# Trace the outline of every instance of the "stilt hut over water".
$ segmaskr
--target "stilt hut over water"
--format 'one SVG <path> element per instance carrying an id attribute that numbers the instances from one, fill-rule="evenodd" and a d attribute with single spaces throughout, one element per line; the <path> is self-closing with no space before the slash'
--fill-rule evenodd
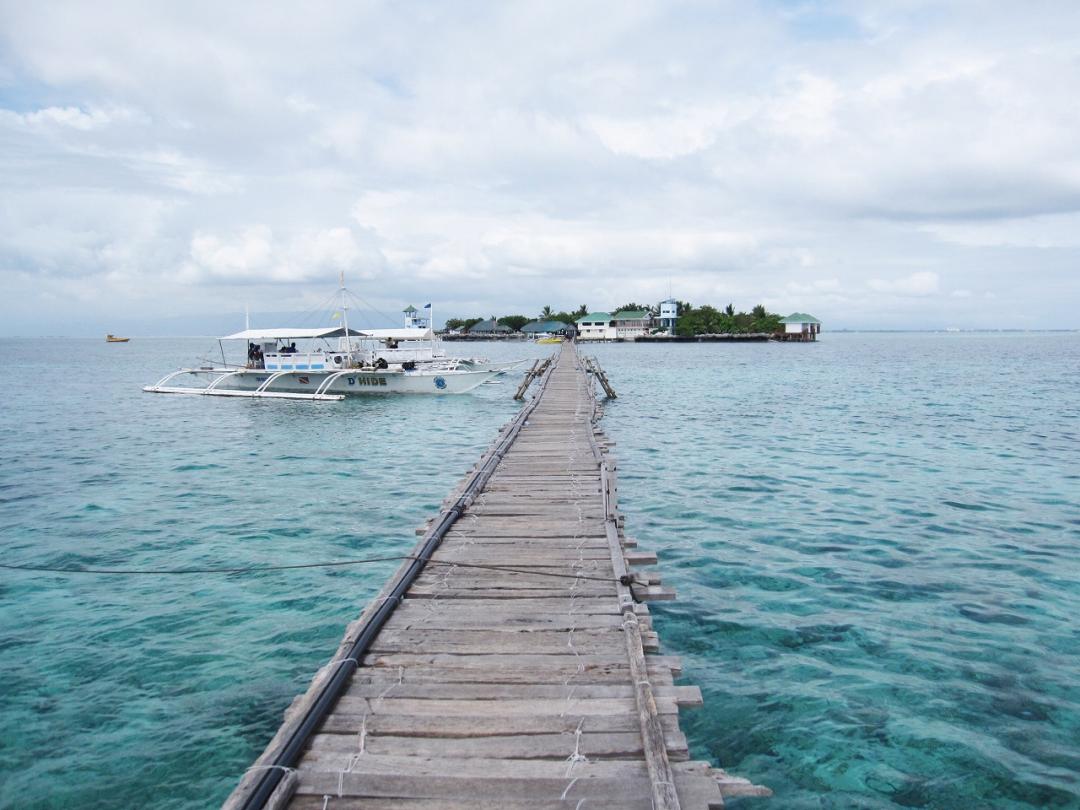
<path id="1" fill-rule="evenodd" d="M 783 329 L 777 336 L 780 340 L 791 341 L 814 341 L 821 328 L 821 322 L 812 315 L 796 312 L 781 320 L 780 323 Z"/>

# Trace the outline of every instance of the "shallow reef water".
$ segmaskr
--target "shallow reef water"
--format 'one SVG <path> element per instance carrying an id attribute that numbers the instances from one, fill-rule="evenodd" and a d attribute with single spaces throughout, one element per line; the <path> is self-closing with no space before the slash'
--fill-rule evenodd
<path id="1" fill-rule="evenodd" d="M 620 396 L 607 404 L 603 427 L 615 442 L 627 532 L 660 555 L 660 571 L 680 599 L 653 607 L 664 651 L 684 659 L 684 681 L 703 688 L 705 707 L 682 712 L 693 754 L 773 788 L 775 799 L 732 801 L 735 807 L 832 808 L 1080 808 L 1080 334 L 828 334 L 815 344 L 590 345 Z M 9 372 L 0 423 L 0 540 L 8 564 L 125 568 L 242 567 L 405 553 L 416 540 L 412 529 L 430 515 L 518 407 L 511 399 L 517 377 L 464 396 L 355 398 L 341 403 L 259 402 L 143 394 L 138 388 L 217 345 L 195 339 L 136 339 L 127 344 L 58 339 L 1 341 Z M 219 804 L 275 731 L 285 707 L 334 651 L 342 633 L 397 565 L 385 564 L 254 574 L 122 577 L 0 572 L 0 807 L 201 807 Z M 542 356 L 551 347 L 514 344 L 450 344 L 452 352 L 501 358 Z"/>

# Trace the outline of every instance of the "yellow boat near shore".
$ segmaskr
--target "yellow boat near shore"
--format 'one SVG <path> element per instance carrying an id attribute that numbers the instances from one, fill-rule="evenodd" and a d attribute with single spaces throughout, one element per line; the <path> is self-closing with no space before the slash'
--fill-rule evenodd
<path id="1" fill-rule="evenodd" d="M 560 336 L 553 336 L 539 339 L 536 342 L 539 344 L 557 344 L 563 342 L 563 338 Z"/>

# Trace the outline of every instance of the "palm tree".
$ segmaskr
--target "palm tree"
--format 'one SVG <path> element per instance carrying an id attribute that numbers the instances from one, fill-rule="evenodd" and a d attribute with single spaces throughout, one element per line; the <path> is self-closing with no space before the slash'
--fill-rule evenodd
<path id="1" fill-rule="evenodd" d="M 546 320 L 550 320 L 554 313 L 550 306 L 544 306 L 541 313 L 541 319 Z"/>
<path id="2" fill-rule="evenodd" d="M 729 303 L 723 312 L 730 317 L 735 315 L 735 311 L 733 303 Z"/>
<path id="3" fill-rule="evenodd" d="M 577 317 L 582 317 L 590 313 L 586 304 L 582 304 L 573 314 Z"/>

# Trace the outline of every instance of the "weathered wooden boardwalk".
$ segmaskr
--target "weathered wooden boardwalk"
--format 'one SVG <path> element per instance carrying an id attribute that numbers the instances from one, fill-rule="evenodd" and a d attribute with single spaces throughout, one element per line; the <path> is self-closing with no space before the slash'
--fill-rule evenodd
<path id="1" fill-rule="evenodd" d="M 573 345 L 568 343 L 541 381 L 538 393 L 500 437 L 427 529 L 413 556 L 431 562 L 406 561 L 375 602 L 349 628 L 339 650 L 290 709 L 278 734 L 226 802 L 226 807 L 487 809 L 703 808 L 723 806 L 722 793 L 755 792 L 749 783 L 691 760 L 679 725 L 678 708 L 701 704 L 698 688 L 674 685 L 678 660 L 660 655 L 644 598 L 672 598 L 655 577 L 634 569 L 656 562 L 623 536 L 616 500 L 614 464 L 596 424 L 597 406 L 590 379 Z"/>

